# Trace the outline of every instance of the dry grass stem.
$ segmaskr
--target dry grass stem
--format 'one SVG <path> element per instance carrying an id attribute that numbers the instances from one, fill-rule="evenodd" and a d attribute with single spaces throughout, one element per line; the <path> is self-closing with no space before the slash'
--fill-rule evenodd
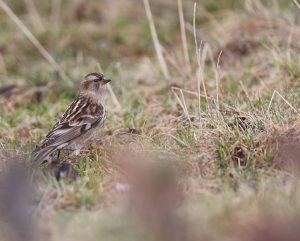
<path id="1" fill-rule="evenodd" d="M 149 24 L 152 38 L 155 48 L 158 60 L 160 64 L 160 66 L 165 78 L 169 79 L 170 77 L 168 67 L 164 58 L 160 42 L 159 41 L 156 30 L 152 14 L 149 2 L 148 0 L 143 0 L 145 9 Z"/>
<path id="2" fill-rule="evenodd" d="M 295 107 L 286 100 L 277 90 L 274 90 L 271 98 L 267 109 L 267 114 L 270 111 L 273 101 L 275 97 L 275 95 L 277 95 L 293 110 L 300 118 L 300 114 Z"/>
<path id="3" fill-rule="evenodd" d="M 239 83 L 241 87 L 249 102 L 250 104 L 251 102 L 250 96 L 245 86 L 242 81 L 243 80 L 239 80 Z"/>
<path id="4" fill-rule="evenodd" d="M 2 54 L 0 52 L 0 73 L 6 75 L 7 75 L 7 70 L 6 66 L 5 61 Z"/>
<path id="5" fill-rule="evenodd" d="M 24 0 L 32 23 L 35 28 L 40 31 L 43 30 L 44 30 L 44 26 L 42 22 L 42 20 L 40 16 L 33 0 Z"/>
<path id="6" fill-rule="evenodd" d="M 200 56 L 201 52 L 202 40 L 201 43 L 199 50 L 198 47 L 198 42 L 196 30 L 196 8 L 197 6 L 195 1 L 194 5 L 193 18 L 193 30 L 195 45 L 196 51 L 197 65 L 198 67 L 196 73 L 197 86 L 198 96 L 198 106 L 199 124 L 199 129 L 201 133 L 201 126 L 202 128 L 201 121 L 201 81 L 203 81 L 204 91 L 205 95 L 207 95 L 205 86 L 204 82 L 203 71 L 200 60 Z"/>
<path id="7" fill-rule="evenodd" d="M 117 109 L 117 111 L 121 111 L 122 109 L 121 105 L 116 96 L 115 93 L 114 93 L 112 88 L 110 84 L 109 85 L 108 83 L 107 88 L 109 92 L 113 102 Z"/>
<path id="8" fill-rule="evenodd" d="M 194 91 L 184 89 L 176 87 L 172 87 L 172 89 L 176 90 L 180 90 L 190 95 L 197 97 L 199 97 L 199 93 L 198 93 Z M 205 94 L 200 94 L 200 97 L 206 98 L 208 102 L 208 100 L 215 100 L 215 98 L 209 96 L 203 95 Z"/>
<path id="9" fill-rule="evenodd" d="M 184 96 L 182 101 L 180 98 L 174 90 L 173 88 L 172 91 L 177 101 L 181 107 L 184 113 L 188 119 L 190 123 L 190 119 L 188 111 L 184 102 Z M 181 89 L 178 90 L 182 93 Z"/>
<path id="10" fill-rule="evenodd" d="M 23 23 L 14 13 L 9 7 L 3 0 L 0 0 L 0 6 L 2 9 L 15 23 L 25 35 L 32 43 L 38 50 L 42 55 L 52 66 L 60 75 L 65 81 L 68 84 L 72 86 L 73 84 L 71 80 L 69 78 L 65 73 L 61 66 L 57 64 L 57 63 L 47 50 L 46 50 L 36 38 L 30 31 Z"/>
<path id="11" fill-rule="evenodd" d="M 198 45 L 198 41 L 196 29 L 196 9 L 197 5 L 195 1 L 194 5 L 193 18 L 193 30 L 195 45 L 196 50 L 197 62 L 199 58 Z"/>
<path id="12" fill-rule="evenodd" d="M 117 111 L 121 111 L 122 109 L 122 107 L 115 94 L 110 84 L 108 82 L 107 86 L 107 90 L 108 88 L 109 93 L 114 104 L 117 109 Z M 100 63 L 98 61 L 97 66 L 98 70 L 101 72 L 103 72 L 103 70 Z"/>
<path id="13" fill-rule="evenodd" d="M 183 9 L 182 0 L 178 0 L 178 9 L 180 24 L 181 33 L 181 37 L 183 49 L 184 56 L 186 64 L 187 70 L 188 68 L 188 73 L 191 74 L 192 68 L 191 69 L 191 64 L 189 55 L 187 39 L 185 27 L 185 23 Z"/>
<path id="14" fill-rule="evenodd" d="M 168 133 L 162 133 L 165 135 L 170 137 L 182 145 L 186 147 L 188 147 L 188 145 L 186 143 L 172 135 Z"/>
<path id="15" fill-rule="evenodd" d="M 191 121 L 189 113 L 187 107 L 184 95 L 182 90 L 180 90 L 181 97 L 182 101 L 185 111 L 186 114 L 189 121 L 190 126 L 192 126 L 191 123 Z"/>
<path id="16" fill-rule="evenodd" d="M 293 0 L 297 7 L 300 9 L 300 4 L 297 0 Z"/>
<path id="17" fill-rule="evenodd" d="M 198 106 L 199 124 L 199 133 L 201 134 L 202 127 L 201 118 L 201 82 L 202 82 L 204 89 L 204 93 L 206 100 L 207 106 L 209 106 L 207 95 L 205 87 L 204 79 L 203 75 L 204 75 L 202 67 L 200 61 L 201 51 L 202 41 L 198 52 L 197 59 L 198 57 L 197 64 L 198 62 L 197 75 L 197 83 L 198 101 Z"/>
<path id="18" fill-rule="evenodd" d="M 207 93 L 205 80 L 204 75 L 205 77 L 205 64 L 207 56 L 208 46 L 206 43 L 203 43 L 202 47 L 199 49 L 199 53 L 200 61 L 198 64 L 199 71 L 200 75 L 200 79 L 202 84 L 204 95 L 207 96 Z M 200 82 L 198 85 L 199 91 L 198 90 L 200 96 Z M 210 106 L 208 105 L 208 109 L 210 112 Z M 208 104 L 208 102 L 208 99 L 206 96 L 206 100 Z"/>
<path id="19" fill-rule="evenodd" d="M 222 50 L 221 50 L 218 56 L 217 64 L 216 79 L 216 99 L 217 103 L 216 104 L 218 110 L 220 110 L 219 97 L 219 92 L 220 76 L 220 59 L 222 54 Z"/>

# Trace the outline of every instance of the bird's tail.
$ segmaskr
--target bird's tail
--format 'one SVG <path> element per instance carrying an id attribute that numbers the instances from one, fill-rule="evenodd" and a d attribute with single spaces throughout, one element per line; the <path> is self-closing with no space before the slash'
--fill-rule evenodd
<path id="1" fill-rule="evenodd" d="M 47 146 L 49 147 L 41 148 L 36 148 L 32 153 L 32 161 L 33 165 L 38 165 L 42 163 L 42 161 L 43 161 L 54 152 L 57 148 L 56 146 Z"/>

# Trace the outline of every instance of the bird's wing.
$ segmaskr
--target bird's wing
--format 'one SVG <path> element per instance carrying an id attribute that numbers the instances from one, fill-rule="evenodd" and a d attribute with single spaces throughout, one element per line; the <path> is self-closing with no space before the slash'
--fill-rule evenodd
<path id="1" fill-rule="evenodd" d="M 69 142 L 83 134 L 93 128 L 99 124 L 104 121 L 104 116 L 99 114 L 95 115 L 82 115 L 77 119 L 73 121 L 67 121 L 59 124 L 55 126 L 53 130 L 49 132 L 45 139 L 40 146 L 33 153 L 34 156 L 33 159 L 34 162 L 39 162 L 43 160 L 53 152 L 58 149 L 62 148 L 70 143 Z"/>
<path id="2" fill-rule="evenodd" d="M 85 116 L 80 116 L 80 118 L 76 120 L 68 122 L 69 121 L 65 122 L 59 124 L 51 131 L 47 134 L 45 141 L 45 143 L 41 143 L 43 147 L 46 143 L 46 146 L 59 146 L 70 141 L 79 136 L 83 134 L 97 125 L 103 120 L 103 117 L 98 115 L 97 116 L 87 115 L 83 115 Z"/>
<path id="3" fill-rule="evenodd" d="M 55 146 L 59 146 L 77 137 L 87 131 L 99 122 L 104 120 L 105 111 L 102 105 L 91 103 L 89 99 L 83 96 L 78 96 L 67 109 L 59 120 L 45 138 L 45 140 L 41 143 L 40 148 L 43 148 L 50 145 Z"/>

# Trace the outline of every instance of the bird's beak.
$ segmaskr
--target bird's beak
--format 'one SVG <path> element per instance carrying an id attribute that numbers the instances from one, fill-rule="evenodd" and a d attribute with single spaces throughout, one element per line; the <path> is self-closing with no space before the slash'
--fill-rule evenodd
<path id="1" fill-rule="evenodd" d="M 112 80 L 110 79 L 109 79 L 105 77 L 101 80 L 101 84 L 104 85 L 110 82 Z"/>

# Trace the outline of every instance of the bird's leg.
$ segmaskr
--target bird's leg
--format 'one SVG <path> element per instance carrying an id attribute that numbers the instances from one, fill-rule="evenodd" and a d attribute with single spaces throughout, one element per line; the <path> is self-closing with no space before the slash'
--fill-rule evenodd
<path id="1" fill-rule="evenodd" d="M 51 157 L 50 160 L 50 166 L 49 164 L 50 169 L 57 167 L 59 164 L 60 150 L 57 150 L 57 154 L 55 159 L 55 153 L 54 153 L 49 157 Z"/>
<path id="2" fill-rule="evenodd" d="M 60 150 L 58 150 L 57 153 L 57 158 L 56 156 L 57 160 L 58 160 L 60 156 Z"/>
<path id="3" fill-rule="evenodd" d="M 77 173 L 75 169 L 73 167 L 72 163 L 75 163 L 77 159 L 77 157 L 80 153 L 80 150 L 81 149 L 73 151 L 67 158 L 66 161 L 63 162 L 56 171 L 55 174 L 56 179 L 59 181 L 62 175 L 62 174 L 67 177 L 75 178 Z"/>
<path id="4" fill-rule="evenodd" d="M 52 166 L 58 165 L 59 163 L 60 150 L 57 150 L 57 154 L 55 158 L 54 153 L 49 157 L 51 157 L 50 162 Z"/>
<path id="5" fill-rule="evenodd" d="M 77 173 L 70 162 L 63 162 L 55 171 L 55 173 L 54 173 L 57 180 L 58 181 L 60 180 L 62 176 L 70 178 L 75 179 L 77 175 Z"/>

